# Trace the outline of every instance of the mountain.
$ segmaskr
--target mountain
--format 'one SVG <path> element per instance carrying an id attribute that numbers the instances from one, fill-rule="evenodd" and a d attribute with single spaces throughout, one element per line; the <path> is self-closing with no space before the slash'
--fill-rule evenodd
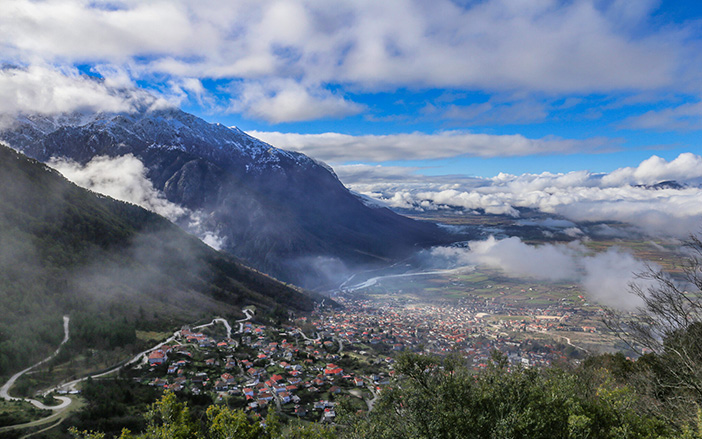
<path id="1" fill-rule="evenodd" d="M 0 139 L 28 155 L 41 161 L 59 157 L 85 163 L 95 156 L 119 156 L 133 153 L 148 169 L 148 178 L 170 201 L 202 214 L 203 226 L 224 238 L 224 250 L 245 260 L 257 268 L 284 280 L 307 286 L 316 285 L 336 275 L 343 275 L 344 268 L 394 260 L 408 255 L 420 247 L 452 241 L 453 237 L 432 223 L 417 221 L 399 215 L 386 208 L 368 205 L 344 187 L 329 167 L 302 154 L 281 150 L 254 138 L 237 129 L 210 123 L 180 110 L 171 109 L 127 114 L 36 116 L 21 117 L 13 127 L 0 131 Z"/>
<path id="2" fill-rule="evenodd" d="M 678 190 L 685 189 L 686 185 L 681 184 L 676 181 L 672 180 L 665 180 L 667 181 L 662 181 L 658 183 L 650 185 L 635 185 L 635 187 L 639 187 L 651 190 L 662 190 L 667 189 Z"/>
<path id="3" fill-rule="evenodd" d="M 43 357 L 58 345 L 62 337 L 62 315 L 70 313 L 72 342 L 81 348 L 112 349 L 135 342 L 135 329 L 165 329 L 207 318 L 215 314 L 233 317 L 241 314 L 241 308 L 248 305 L 257 305 L 259 315 L 311 310 L 314 306 L 313 298 L 243 265 L 231 256 L 214 250 L 162 217 L 139 207 L 90 192 L 71 183 L 54 170 L 7 147 L 0 146 L 0 332 L 0 375 Z"/>

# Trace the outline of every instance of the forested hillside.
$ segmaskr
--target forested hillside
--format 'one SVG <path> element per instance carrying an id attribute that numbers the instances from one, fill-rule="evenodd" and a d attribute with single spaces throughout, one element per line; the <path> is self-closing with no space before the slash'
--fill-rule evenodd
<path id="1" fill-rule="evenodd" d="M 242 306 L 254 304 L 265 310 L 285 313 L 290 310 L 312 309 L 313 300 L 304 294 L 242 265 L 231 257 L 212 249 L 161 217 L 139 207 L 94 194 L 70 183 L 55 171 L 4 146 L 0 146 L 0 324 L 0 374 L 6 374 L 44 356 L 55 348 L 63 338 L 62 315 L 72 315 L 72 346 L 112 348 L 134 342 L 136 329 L 168 328 L 214 314 L 237 315 Z"/>

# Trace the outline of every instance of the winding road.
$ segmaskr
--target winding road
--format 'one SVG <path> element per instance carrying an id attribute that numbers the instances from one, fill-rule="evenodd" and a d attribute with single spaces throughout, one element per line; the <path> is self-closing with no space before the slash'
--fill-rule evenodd
<path id="1" fill-rule="evenodd" d="M 317 333 L 317 337 L 314 339 L 307 337 L 304 332 L 300 329 L 298 329 L 298 331 L 305 340 L 316 341 L 320 341 L 321 337 L 319 334 L 320 333 Z"/>
<path id="2" fill-rule="evenodd" d="M 41 361 L 13 375 L 0 389 L 0 395 L 3 399 L 12 401 L 17 400 L 24 400 L 29 402 L 40 409 L 56 411 L 66 408 L 72 401 L 70 398 L 61 396 L 54 397 L 62 402 L 60 404 L 53 406 L 48 406 L 37 400 L 29 398 L 19 398 L 10 396 L 9 391 L 10 389 L 20 377 L 29 371 L 53 359 L 59 352 L 61 348 L 69 339 L 69 330 L 70 316 L 63 316 L 64 338 L 59 346 L 53 354 Z"/>
<path id="3" fill-rule="evenodd" d="M 238 320 L 235 322 L 239 323 L 239 329 L 238 333 L 243 333 L 244 329 L 244 322 L 252 319 L 253 315 L 253 311 L 249 309 L 244 309 L 243 311 L 246 316 L 244 319 Z"/>
<path id="4" fill-rule="evenodd" d="M 47 406 L 37 400 L 29 398 L 19 398 L 10 396 L 9 392 L 11 388 L 22 375 L 54 358 L 59 352 L 61 348 L 69 339 L 69 326 L 70 320 L 69 316 L 63 316 L 64 339 L 52 355 L 37 363 L 13 375 L 0 389 L 0 398 L 8 400 L 24 400 L 41 409 L 54 411 L 55 413 L 48 417 L 31 423 L 21 425 L 2 427 L 1 432 L 43 424 L 54 420 L 61 411 L 67 408 L 74 401 L 70 398 L 65 396 L 54 396 L 54 398 L 60 400 L 60 404 L 53 406 Z M 99 378 L 113 373 L 129 365 L 140 362 L 146 362 L 149 353 L 175 341 L 180 335 L 180 329 L 166 340 L 147 350 L 140 352 L 128 361 L 111 369 L 52 387 L 41 393 L 45 395 L 58 390 L 69 391 L 75 391 L 77 384 L 90 378 Z M 209 326 L 221 322 L 227 330 L 227 336 L 231 338 L 232 328 L 228 321 L 222 318 L 217 317 L 207 324 L 196 327 L 195 329 Z M 243 323 L 253 318 L 254 313 L 249 309 L 242 310 L 247 317 L 236 322 L 240 324 L 239 333 L 243 332 Z M 60 424 L 64 419 L 59 419 L 56 425 Z"/>
<path id="5" fill-rule="evenodd" d="M 225 326 L 227 333 L 227 338 L 231 338 L 232 329 L 228 321 L 222 318 L 217 317 L 213 319 L 210 323 L 198 326 L 193 328 L 194 329 L 198 329 L 214 325 L 216 323 L 221 323 Z M 248 318 L 243 320 L 247 320 L 250 318 L 248 314 L 247 315 Z"/>
<path id="6" fill-rule="evenodd" d="M 568 337 L 557 334 L 555 335 L 566 340 L 567 344 L 575 348 L 583 351 L 588 354 L 590 353 L 590 351 L 586 349 L 576 345 L 572 343 L 570 338 Z"/>

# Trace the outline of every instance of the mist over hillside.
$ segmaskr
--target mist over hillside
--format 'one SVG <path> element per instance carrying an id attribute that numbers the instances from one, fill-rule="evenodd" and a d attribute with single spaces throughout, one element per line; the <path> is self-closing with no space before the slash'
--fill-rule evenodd
<path id="1" fill-rule="evenodd" d="M 184 228 L 198 234 L 212 244 L 281 279 L 307 286 L 321 285 L 330 282 L 325 266 L 332 264 L 343 271 L 405 257 L 423 247 L 450 242 L 454 237 L 431 223 L 408 219 L 378 205 L 371 206 L 345 188 L 330 168 L 302 154 L 280 150 L 240 131 L 217 124 L 212 124 L 179 110 L 145 110 L 133 113 L 46 116 L 36 115 L 20 117 L 0 134 L 11 146 L 41 161 L 50 161 L 68 174 L 104 175 L 106 169 L 112 169 L 112 175 L 124 175 L 139 167 L 153 189 L 163 196 L 157 204 L 146 206 L 169 216 Z M 122 185 L 119 179 L 103 180 L 102 188 L 95 184 L 96 178 L 87 177 L 85 185 L 96 190 Z"/>
<path id="2" fill-rule="evenodd" d="M 52 169 L 5 146 L 0 146 L 0 239 L 0 309 L 3 317 L 0 327 L 0 374 L 15 370 L 53 350 L 61 338 L 61 315 L 73 315 L 76 328 L 73 337 L 76 346 L 110 348 L 134 342 L 134 328 L 169 328 L 217 314 L 239 316 L 243 306 L 255 305 L 263 312 L 287 314 L 288 310 L 311 310 L 314 302 L 312 298 L 269 277 L 246 267 L 232 257 L 214 250 L 160 216 L 137 206 L 92 193 L 74 185 Z"/>

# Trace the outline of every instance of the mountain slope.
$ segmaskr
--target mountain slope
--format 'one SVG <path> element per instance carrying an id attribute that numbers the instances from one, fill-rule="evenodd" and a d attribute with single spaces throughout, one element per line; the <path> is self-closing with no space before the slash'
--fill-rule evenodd
<path id="1" fill-rule="evenodd" d="M 55 171 L 4 146 L 0 147 L 0 317 L 0 374 L 17 369 L 55 349 L 62 336 L 61 315 L 71 313 L 73 339 L 90 347 L 111 348 L 133 342 L 134 328 L 170 327 L 218 314 L 232 316 L 240 314 L 241 307 L 254 304 L 263 312 L 279 310 L 311 310 L 314 304 L 311 298 L 239 263 L 231 257 L 212 249 L 163 218 L 139 207 L 94 194 L 72 184 Z"/>
<path id="2" fill-rule="evenodd" d="M 248 261 L 258 268 L 288 281 L 311 285 L 324 276 L 315 268 L 320 258 L 337 258 L 347 265 L 360 265 L 404 257 L 417 248 L 451 240 L 436 225 L 402 217 L 387 209 L 369 207 L 347 190 L 329 168 L 302 154 L 280 150 L 247 135 L 239 130 L 208 122 L 178 110 L 162 110 L 130 114 L 47 117 L 37 116 L 20 118 L 14 128 L 0 132 L 0 138 L 32 157 L 45 161 L 52 157 L 66 157 L 84 164 L 95 156 L 105 155 L 113 157 L 130 153 L 139 158 L 148 170 L 148 178 L 170 201 L 203 213 L 204 226 L 225 238 L 224 250 Z"/>

